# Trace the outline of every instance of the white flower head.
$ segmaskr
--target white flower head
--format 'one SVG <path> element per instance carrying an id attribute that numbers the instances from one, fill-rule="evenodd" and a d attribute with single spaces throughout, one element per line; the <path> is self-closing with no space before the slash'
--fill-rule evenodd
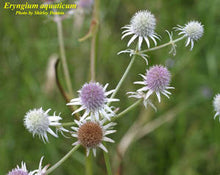
<path id="1" fill-rule="evenodd" d="M 180 31 L 179 34 L 179 35 L 183 35 L 183 36 L 187 37 L 186 44 L 187 47 L 191 42 L 191 46 L 190 50 L 192 50 L 194 46 L 194 41 L 196 41 L 200 39 L 203 35 L 204 31 L 204 27 L 203 26 L 200 22 L 196 21 L 191 21 L 189 22 L 183 26 L 177 25 L 179 26 L 174 28 L 178 31 Z"/>
<path id="2" fill-rule="evenodd" d="M 83 85 L 83 87 L 78 91 L 79 93 L 79 97 L 77 98 L 72 99 L 67 105 L 78 105 L 82 106 L 71 114 L 73 114 L 77 113 L 83 110 L 85 110 L 85 112 L 81 118 L 79 119 L 82 120 L 83 120 L 90 115 L 90 116 L 92 120 L 96 119 L 96 120 L 100 119 L 100 115 L 103 118 L 107 118 L 108 120 L 115 115 L 115 114 L 111 107 L 108 106 L 107 103 L 115 101 L 120 101 L 117 99 L 113 99 L 106 97 L 109 95 L 113 93 L 114 91 L 115 90 L 106 91 L 108 84 L 106 84 L 103 88 L 103 86 L 96 82 L 91 82 Z"/>
<path id="3" fill-rule="evenodd" d="M 86 155 L 88 156 L 90 152 L 91 148 L 95 157 L 96 155 L 96 148 L 100 147 L 103 151 L 108 152 L 108 151 L 104 145 L 102 143 L 103 141 L 108 142 L 114 143 L 114 141 L 106 136 L 109 134 L 114 133 L 117 131 L 115 130 L 111 130 L 112 127 L 116 125 L 116 123 L 113 123 L 111 122 L 105 125 L 106 119 L 104 119 L 100 121 L 89 121 L 85 120 L 83 121 L 79 121 L 75 120 L 75 123 L 79 126 L 77 127 L 71 127 L 75 132 L 72 133 L 72 136 L 77 138 L 78 140 L 72 145 L 79 145 L 79 144 L 86 148 Z"/>
<path id="4" fill-rule="evenodd" d="M 214 98 L 213 103 L 214 109 L 216 113 L 215 114 L 214 119 L 218 116 L 220 116 L 220 94 L 217 94 Z M 219 119 L 220 121 L 220 118 Z"/>
<path id="5" fill-rule="evenodd" d="M 158 35 L 155 32 L 156 23 L 156 19 L 154 15 L 149 11 L 147 10 L 143 10 L 145 11 L 140 11 L 136 13 L 135 14 L 132 18 L 129 25 L 124 26 L 123 28 L 126 29 L 122 32 L 123 34 L 122 39 L 127 36 L 129 35 L 133 35 L 129 41 L 127 45 L 128 48 L 132 42 L 137 38 L 138 38 L 138 50 L 140 50 L 143 41 L 144 39 L 149 49 L 150 45 L 149 37 L 150 39 L 151 37 L 156 47 L 157 43 L 156 39 L 160 39 Z"/>
<path id="6" fill-rule="evenodd" d="M 58 135 L 49 127 L 52 126 L 59 127 L 60 132 L 61 131 L 67 131 L 62 127 L 60 127 L 61 125 L 62 124 L 58 121 L 62 119 L 59 115 L 57 116 L 54 112 L 53 116 L 48 115 L 48 114 L 51 109 L 49 109 L 46 111 L 45 111 L 41 108 L 37 109 L 34 109 L 27 112 L 24 118 L 24 124 L 26 128 L 29 132 L 33 134 L 33 136 L 38 135 L 44 142 L 48 142 L 48 139 L 47 132 L 54 136 L 54 137 L 58 137 Z"/>
<path id="7" fill-rule="evenodd" d="M 144 96 L 144 100 L 148 100 L 149 97 L 155 92 L 159 102 L 161 102 L 161 94 L 165 95 L 168 99 L 171 93 L 168 91 L 166 90 L 170 89 L 174 89 L 174 87 L 171 87 L 169 86 L 171 77 L 170 73 L 166 67 L 160 65 L 156 65 L 149 68 L 149 70 L 147 70 L 146 75 L 140 75 L 142 76 L 144 80 L 142 81 L 134 82 L 134 84 L 140 84 L 145 86 L 137 90 L 138 93 L 136 94 L 145 94 Z M 136 95 L 134 94 L 130 93 L 132 94 L 131 95 Z M 153 107 L 152 104 L 151 106 Z M 134 97 L 136 96 L 132 96 Z M 137 95 L 136 97 L 138 97 Z"/>

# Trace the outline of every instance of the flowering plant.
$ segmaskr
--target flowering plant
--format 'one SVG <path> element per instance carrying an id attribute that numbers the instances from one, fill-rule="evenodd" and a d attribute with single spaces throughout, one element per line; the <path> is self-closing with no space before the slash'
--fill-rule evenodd
<path id="1" fill-rule="evenodd" d="M 117 54 L 128 53 L 131 58 L 129 63 L 117 85 L 113 90 L 108 90 L 108 83 L 104 85 L 96 80 L 95 71 L 95 45 L 97 38 L 97 34 L 99 22 L 99 16 L 97 15 L 98 5 L 98 1 L 95 1 L 92 20 L 89 33 L 85 37 L 81 38 L 81 41 L 91 38 L 92 43 L 91 50 L 91 80 L 83 85 L 79 91 L 77 97 L 73 97 L 71 81 L 67 64 L 63 42 L 62 27 L 62 21 L 65 17 L 55 16 L 53 19 L 57 24 L 61 58 L 64 74 L 64 79 L 66 83 L 68 91 L 64 91 L 57 76 L 57 84 L 61 93 L 67 102 L 65 107 L 71 107 L 73 117 L 70 117 L 68 123 L 62 123 L 62 114 L 56 115 L 57 114 L 49 115 L 50 109 L 43 111 L 44 108 L 29 110 L 24 117 L 24 124 L 26 128 L 33 136 L 38 135 L 45 143 L 49 142 L 48 133 L 57 138 L 59 137 L 59 133 L 68 138 L 74 140 L 72 144 L 72 149 L 61 159 L 55 164 L 51 166 L 47 165 L 42 169 L 42 158 L 38 169 L 31 171 L 27 170 L 26 164 L 22 162 L 22 166 L 11 170 L 7 175 L 44 175 L 49 174 L 57 168 L 81 146 L 85 148 L 88 164 L 91 164 L 91 156 L 96 156 L 97 148 L 101 148 L 104 153 L 104 158 L 108 175 L 112 174 L 111 166 L 109 158 L 107 142 L 114 143 L 114 140 L 107 135 L 116 133 L 116 121 L 120 122 L 119 118 L 123 117 L 127 113 L 139 105 L 144 105 L 146 109 L 148 104 L 156 110 L 158 106 L 152 101 L 153 95 L 157 97 L 159 104 L 163 99 L 162 94 L 168 98 L 171 94 L 170 89 L 175 95 L 174 87 L 170 86 L 172 74 L 166 66 L 160 64 L 152 66 L 147 65 L 152 63 L 148 59 L 148 52 L 157 50 L 167 46 L 171 46 L 171 53 L 175 55 L 176 51 L 176 43 L 182 40 L 186 39 L 186 46 L 191 45 L 190 51 L 194 48 L 194 43 L 202 37 L 204 30 L 203 25 L 197 21 L 192 21 L 182 26 L 179 25 L 173 28 L 179 32 L 180 37 L 173 39 L 173 32 L 167 31 L 169 38 L 169 42 L 159 45 L 163 38 L 155 32 L 156 28 L 156 17 L 148 10 L 138 11 L 131 19 L 130 24 L 123 27 L 122 38 L 123 39 L 130 35 L 131 37 L 127 44 L 128 49 L 122 50 Z M 134 92 L 127 92 L 128 97 L 138 98 L 136 102 L 121 111 L 119 103 L 123 103 L 123 99 L 118 99 L 117 94 L 129 73 L 137 57 L 144 58 L 146 65 L 146 70 L 145 74 L 141 74 L 143 81 L 135 81 L 134 84 L 139 84 L 143 86 Z M 86 7 L 86 11 L 91 8 L 93 1 L 88 1 L 87 5 L 85 0 L 78 2 L 81 8 L 80 12 L 68 13 L 71 15 L 78 13 L 82 13 L 82 9 Z M 220 114 L 219 107 L 219 98 L 217 95 L 214 102 L 216 113 L 215 117 Z M 123 156 L 126 146 L 120 146 L 119 151 Z M 137 40 L 134 48 L 130 47 Z M 121 145 L 128 144 L 122 140 Z M 111 102 L 115 102 L 113 107 Z M 138 74 L 144 72 L 136 72 Z M 87 171 L 91 171 L 89 168 Z"/>

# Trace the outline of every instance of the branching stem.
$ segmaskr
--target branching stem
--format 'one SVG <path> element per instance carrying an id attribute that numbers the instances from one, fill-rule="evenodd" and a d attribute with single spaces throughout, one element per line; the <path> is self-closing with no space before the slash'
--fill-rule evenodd
<path id="1" fill-rule="evenodd" d="M 62 159 L 61 159 L 54 165 L 46 171 L 46 174 L 48 174 L 52 172 L 58 167 L 66 160 L 81 146 L 79 145 L 74 146 Z"/>

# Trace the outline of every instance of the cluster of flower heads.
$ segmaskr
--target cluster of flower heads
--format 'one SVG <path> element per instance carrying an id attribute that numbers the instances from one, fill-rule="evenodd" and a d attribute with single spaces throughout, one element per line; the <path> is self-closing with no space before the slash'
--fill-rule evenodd
<path id="1" fill-rule="evenodd" d="M 141 47 L 144 39 L 146 43 L 148 48 L 150 48 L 150 38 L 154 42 L 155 47 L 157 44 L 156 38 L 159 41 L 161 37 L 155 32 L 156 25 L 156 21 L 155 17 L 151 12 L 147 10 L 143 10 L 136 13 L 134 15 L 131 19 L 130 24 L 123 27 L 124 31 L 121 33 L 123 34 L 122 39 L 127 36 L 132 35 L 132 36 L 127 45 L 128 48 L 134 40 L 138 38 L 137 46 L 136 50 L 128 49 L 118 53 L 130 53 L 130 56 L 138 55 L 145 59 L 145 60 L 148 65 L 147 55 L 141 52 Z M 131 97 L 138 98 L 142 98 L 146 108 L 148 103 L 155 109 L 157 108 L 153 104 L 149 98 L 154 92 L 157 97 L 159 102 L 161 102 L 161 94 L 165 95 L 168 99 L 171 93 L 167 90 L 175 88 L 169 86 L 171 77 L 171 75 L 167 68 L 161 65 L 157 65 L 151 67 L 147 70 L 145 75 L 141 75 L 144 81 L 133 82 L 136 84 L 140 84 L 144 86 L 135 92 L 128 92 L 130 98 Z M 204 31 L 203 26 L 200 22 L 192 21 L 183 26 L 178 25 L 178 27 L 174 27 L 175 31 L 179 31 L 179 35 L 183 35 L 181 39 L 186 38 L 186 46 L 191 45 L 191 51 L 194 45 L 194 41 L 196 41 L 202 37 Z M 173 41 L 172 34 L 173 33 L 167 32 L 169 36 L 172 47 L 171 52 L 176 52 L 175 49 L 176 45 Z"/>
<path id="2" fill-rule="evenodd" d="M 122 33 L 123 35 L 121 39 L 125 38 L 127 36 L 132 35 L 132 36 L 127 45 L 128 48 L 134 40 L 138 39 L 137 47 L 137 51 L 140 51 L 143 41 L 143 39 L 146 43 L 148 48 L 150 48 L 150 38 L 154 43 L 156 47 L 157 43 L 156 39 L 160 40 L 161 37 L 155 32 L 156 24 L 156 20 L 155 16 L 149 11 L 147 10 L 143 10 L 134 14 L 134 15 L 131 19 L 130 24 L 123 27 L 121 28 L 125 29 Z M 179 35 L 183 35 L 182 38 L 187 38 L 186 41 L 186 45 L 187 47 L 190 43 L 191 45 L 191 50 L 193 49 L 194 45 L 194 41 L 198 40 L 202 37 L 204 30 L 203 26 L 200 22 L 196 21 L 191 21 L 189 22 L 183 26 L 178 25 L 178 26 L 173 28 L 177 31 L 179 31 Z M 136 54 L 140 56 L 145 59 L 147 55 L 135 51 L 131 49 L 127 49 L 127 50 L 119 52 L 120 53 L 130 53 L 130 55 L 132 55 Z M 171 33 L 167 31 L 168 34 L 170 38 L 170 42 L 173 42 L 172 36 L 172 33 Z M 174 42 L 173 45 L 174 48 L 170 49 L 175 52 L 175 45 Z"/>
<path id="3" fill-rule="evenodd" d="M 38 169 L 32 171 L 28 171 L 26 167 L 26 165 L 23 161 L 21 164 L 21 166 L 20 168 L 17 164 L 17 167 L 13 169 L 10 172 L 9 171 L 7 175 L 46 175 L 46 171 L 49 166 L 50 165 L 46 165 L 43 169 L 42 166 L 43 156 L 40 161 Z"/>
<path id="4" fill-rule="evenodd" d="M 73 145 L 79 144 L 85 147 L 88 155 L 91 149 L 93 150 L 93 154 L 96 155 L 96 148 L 99 147 L 107 152 L 107 150 L 101 141 L 114 142 L 114 141 L 106 136 L 117 131 L 110 129 L 116 124 L 111 122 L 111 118 L 115 116 L 115 112 L 113 111 L 113 107 L 109 107 L 108 103 L 114 102 L 120 100 L 113 98 L 108 98 L 108 96 L 112 94 L 115 90 L 106 91 L 108 85 L 107 83 L 104 87 L 96 82 L 85 83 L 79 92 L 79 97 L 71 100 L 67 105 L 75 105 L 80 107 L 71 114 L 73 115 L 80 112 L 84 110 L 84 114 L 80 118 L 80 120 L 73 120 L 77 126 L 70 127 L 75 131 L 71 131 L 71 132 L 64 128 L 60 122 L 63 119 L 55 113 L 51 116 L 48 114 L 50 110 L 44 111 L 42 108 L 38 109 L 34 109 L 27 112 L 24 118 L 24 124 L 27 130 L 33 134 L 33 136 L 38 135 L 44 142 L 48 142 L 48 138 L 47 133 L 49 133 L 55 137 L 58 137 L 57 132 L 70 132 L 72 136 L 78 139 Z M 50 126 L 56 127 L 56 132 L 53 131 Z"/>
<path id="5" fill-rule="evenodd" d="M 106 136 L 117 131 L 110 129 L 116 124 L 111 122 L 111 118 L 115 116 L 115 112 L 113 111 L 113 107 L 109 107 L 108 103 L 120 100 L 113 98 L 108 98 L 108 96 L 114 92 L 114 90 L 106 91 L 108 84 L 103 87 L 103 86 L 96 82 L 91 82 L 83 85 L 83 86 L 79 91 L 79 97 L 71 100 L 72 101 L 66 105 L 72 105 L 81 106 L 77 110 L 72 113 L 73 114 L 77 113 L 81 111 L 86 110 L 82 116 L 79 121 L 75 120 L 77 127 L 71 127 L 74 131 L 72 134 L 72 136 L 77 138 L 77 141 L 72 145 L 77 145 L 79 144 L 86 148 L 87 157 L 92 149 L 94 156 L 96 155 L 96 148 L 99 147 L 107 153 L 106 147 L 102 144 L 102 141 L 111 142 L 115 142 Z"/>
<path id="6" fill-rule="evenodd" d="M 106 148 L 102 142 L 114 142 L 108 135 L 117 132 L 112 128 L 117 124 L 110 121 L 116 115 L 114 111 L 114 107 L 109 105 L 112 102 L 120 101 L 119 99 L 108 97 L 110 95 L 115 91 L 113 90 L 107 91 L 108 84 L 103 86 L 97 82 L 90 82 L 84 84 L 78 92 L 79 96 L 71 100 L 67 105 L 80 106 L 79 108 L 72 113 L 72 115 L 78 113 L 82 114 L 79 120 L 74 120 L 75 125 L 71 126 L 72 131 L 65 129 L 59 121 L 63 119 L 54 112 L 53 115 L 49 115 L 50 109 L 45 111 L 41 108 L 28 111 L 24 118 L 24 124 L 27 130 L 35 136 L 36 135 L 42 139 L 44 143 L 49 141 L 48 140 L 47 132 L 55 137 L 58 137 L 58 132 L 65 132 L 70 133 L 73 137 L 77 139 L 72 145 L 81 145 L 86 148 L 86 155 L 88 156 L 91 150 L 96 157 L 96 148 L 100 147 L 103 151 L 108 152 Z M 146 57 L 147 55 L 140 51 L 142 46 L 143 40 L 146 42 L 148 49 L 151 46 L 150 39 L 153 41 L 155 46 L 157 45 L 157 40 L 160 40 L 160 36 L 155 32 L 156 24 L 156 18 L 150 11 L 144 10 L 136 13 L 131 19 L 130 24 L 123 27 L 124 29 L 122 39 L 129 35 L 133 35 L 126 46 L 129 47 L 134 40 L 138 39 L 137 47 L 136 50 L 128 49 L 119 53 L 130 53 L 130 56 L 136 54 L 145 59 L 148 65 Z M 145 75 L 141 74 L 143 81 L 134 82 L 134 84 L 139 84 L 144 86 L 135 92 L 128 92 L 129 96 L 143 100 L 145 106 L 146 108 L 149 103 L 155 110 L 156 108 L 150 100 L 150 96 L 155 93 L 159 102 L 161 102 L 161 93 L 168 98 L 171 93 L 167 90 L 175 88 L 170 86 L 171 75 L 168 69 L 160 64 L 147 69 Z M 196 41 L 202 37 L 204 31 L 203 26 L 200 22 L 192 21 L 183 26 L 175 27 L 176 31 L 179 31 L 179 35 L 183 35 L 181 39 L 186 38 L 186 46 L 191 45 L 191 51 L 194 46 L 194 41 Z M 18 166 L 7 174 L 10 175 L 45 175 L 49 164 L 42 169 L 42 162 L 43 158 L 42 156 L 38 169 L 33 171 L 28 171 L 24 162 L 21 163 L 21 167 Z M 214 106 L 216 113 L 214 118 L 219 115 L 220 117 L 220 93 L 214 99 Z M 92 0 L 80 0 L 76 3 L 82 8 L 90 8 L 94 1 Z M 172 33 L 168 33 L 171 41 L 172 41 Z M 55 127 L 56 131 L 54 132 L 50 127 Z M 173 43 L 174 51 L 175 49 L 175 44 Z"/>

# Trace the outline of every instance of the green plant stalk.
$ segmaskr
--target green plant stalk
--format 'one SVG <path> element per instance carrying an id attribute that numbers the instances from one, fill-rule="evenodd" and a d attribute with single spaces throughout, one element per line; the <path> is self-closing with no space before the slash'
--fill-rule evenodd
<path id="1" fill-rule="evenodd" d="M 107 153 L 104 151 L 103 151 L 105 163 L 106 165 L 107 173 L 108 175 L 112 175 L 112 172 L 110 162 L 108 153 Z"/>
<path id="2" fill-rule="evenodd" d="M 52 172 L 58 167 L 66 160 L 81 146 L 79 145 L 77 145 L 73 147 L 65 156 L 54 165 L 46 171 L 46 174 L 48 174 Z"/>
<path id="3" fill-rule="evenodd" d="M 95 62 L 96 50 L 96 37 L 97 37 L 95 33 L 93 37 L 92 36 L 91 47 L 90 62 L 90 67 L 91 81 L 95 81 L 95 75 L 96 77 L 95 68 L 95 64 L 96 60 Z"/>
<path id="4" fill-rule="evenodd" d="M 128 74 L 133 64 L 136 57 L 136 55 L 133 55 L 130 62 L 123 75 L 116 87 L 114 92 L 113 93 L 110 98 L 114 98 L 121 86 Z M 110 105 L 112 103 L 110 102 L 106 105 Z"/>
<path id="5" fill-rule="evenodd" d="M 76 123 L 74 122 L 67 122 L 65 123 L 60 124 L 63 126 L 69 126 L 76 125 Z"/>
<path id="6" fill-rule="evenodd" d="M 86 165 L 85 163 L 86 167 L 85 166 L 86 173 L 84 174 L 88 175 L 92 175 L 93 174 L 92 163 L 92 154 L 90 151 L 90 155 L 89 153 L 88 157 L 86 157 Z"/>
<path id="7" fill-rule="evenodd" d="M 185 38 L 185 36 L 181 36 L 183 37 L 178 38 L 175 40 L 173 40 L 167 43 L 163 44 L 162 45 L 151 48 L 144 50 L 143 50 L 138 53 L 143 53 L 152 51 L 160 49 L 167 46 L 175 43 Z"/>
<path id="8" fill-rule="evenodd" d="M 64 49 L 63 33 L 62 22 L 59 17 L 58 20 L 56 22 L 57 24 L 58 38 L 60 50 L 61 59 L 63 67 L 64 75 L 68 91 L 70 96 L 72 97 L 73 95 L 72 87 L 69 71 L 66 60 L 65 47 Z"/>
<path id="9" fill-rule="evenodd" d="M 93 19 L 92 19 L 95 23 L 94 29 L 92 30 L 94 30 L 92 34 L 91 44 L 90 59 L 90 69 L 91 77 L 91 81 L 95 81 L 95 77 L 96 75 L 95 70 L 96 54 L 97 45 L 96 44 L 97 40 L 97 36 L 99 21 L 99 0 L 95 0 L 93 12 Z"/>
<path id="10" fill-rule="evenodd" d="M 139 105 L 139 104 L 144 100 L 140 99 L 138 100 L 134 103 L 121 112 L 117 115 L 111 119 L 112 120 L 107 122 L 107 123 L 112 122 L 122 117 L 127 113 Z"/>

